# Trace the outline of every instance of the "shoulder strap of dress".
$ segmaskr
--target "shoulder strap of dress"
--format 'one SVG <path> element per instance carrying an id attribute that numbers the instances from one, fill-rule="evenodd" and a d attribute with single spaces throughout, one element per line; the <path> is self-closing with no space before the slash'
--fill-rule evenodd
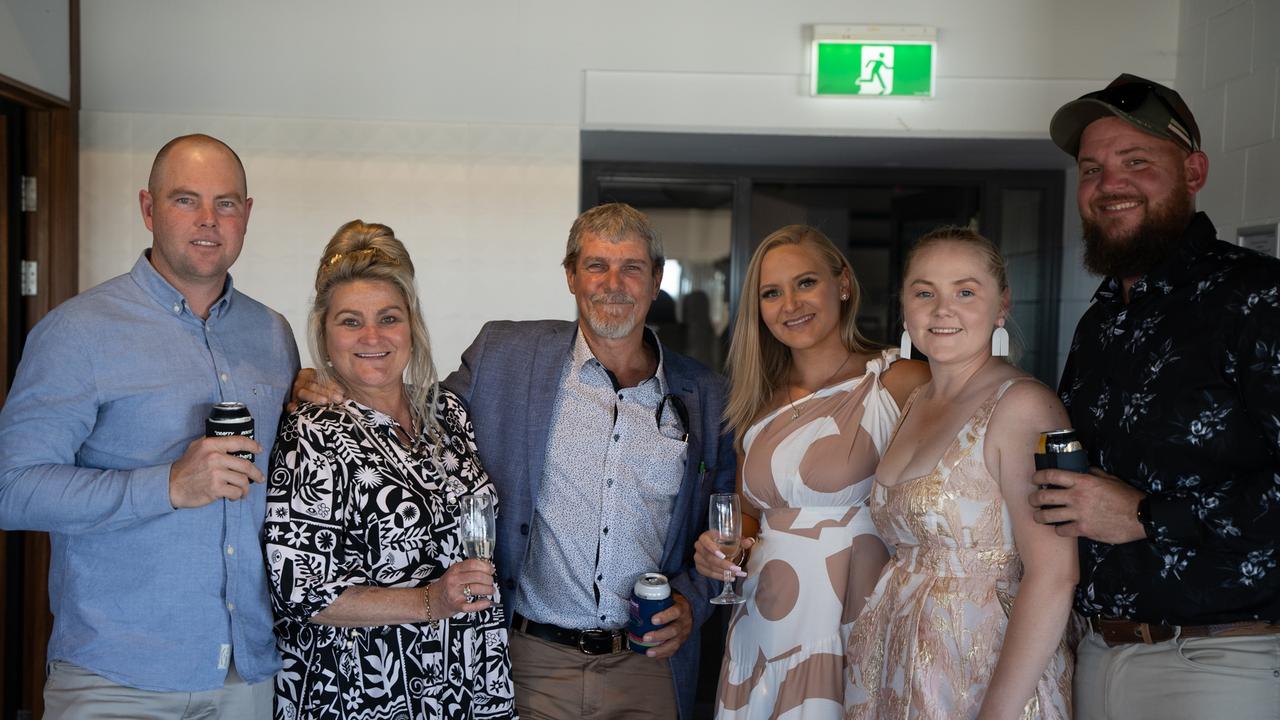
<path id="1" fill-rule="evenodd" d="M 867 361 L 866 366 L 866 373 L 870 374 L 879 375 L 888 369 L 891 364 L 899 359 L 899 350 L 896 348 L 886 348 L 880 352 L 880 354 Z"/>
<path id="2" fill-rule="evenodd" d="M 985 434 L 986 428 L 994 412 L 995 407 L 1006 392 L 1010 388 L 1015 384 L 1022 381 L 1039 382 L 1036 378 L 1028 376 L 1018 376 L 1007 380 L 999 386 L 989 399 L 985 402 L 979 412 L 979 421 L 976 428 L 980 433 Z"/>

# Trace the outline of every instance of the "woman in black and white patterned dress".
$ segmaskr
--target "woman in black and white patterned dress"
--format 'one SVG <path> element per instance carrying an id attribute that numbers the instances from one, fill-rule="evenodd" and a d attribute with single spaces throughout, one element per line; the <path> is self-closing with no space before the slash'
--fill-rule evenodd
<path id="1" fill-rule="evenodd" d="M 327 405 L 302 404 L 282 421 L 271 462 L 264 538 L 282 667 L 276 679 L 275 718 L 510 718 L 515 716 L 506 631 L 489 598 L 497 593 L 488 561 L 464 558 L 457 520 L 459 496 L 494 492 L 479 462 L 466 409 L 457 397 L 437 385 L 408 254 L 389 227 L 356 221 L 343 225 L 327 246 L 316 277 L 316 298 L 310 315 L 309 338 L 321 379 L 339 384 L 349 400 Z"/>

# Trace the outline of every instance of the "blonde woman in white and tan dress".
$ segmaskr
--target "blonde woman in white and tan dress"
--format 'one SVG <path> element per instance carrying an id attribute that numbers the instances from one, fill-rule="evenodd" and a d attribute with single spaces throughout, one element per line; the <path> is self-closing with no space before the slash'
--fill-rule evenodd
<path id="1" fill-rule="evenodd" d="M 924 363 L 898 360 L 896 351 L 876 348 L 856 328 L 859 288 L 851 266 L 831 241 L 815 228 L 792 224 L 765 238 L 749 263 L 729 358 L 731 388 L 727 416 L 735 431 L 740 461 L 738 484 L 745 516 L 743 533 L 750 557 L 724 558 L 709 531 L 697 540 L 694 557 L 699 571 L 710 578 L 743 577 L 746 602 L 737 606 L 731 619 L 716 704 L 718 718 L 839 718 L 843 712 L 844 652 L 849 630 L 888 556 L 863 507 L 876 466 L 907 394 L 928 377 Z"/>

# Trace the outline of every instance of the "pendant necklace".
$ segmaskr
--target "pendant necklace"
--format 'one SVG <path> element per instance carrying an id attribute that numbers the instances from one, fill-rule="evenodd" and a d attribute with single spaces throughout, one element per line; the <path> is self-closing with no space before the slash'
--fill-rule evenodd
<path id="1" fill-rule="evenodd" d="M 828 385 L 832 379 L 838 375 L 844 368 L 852 357 L 854 353 L 850 350 L 844 360 L 828 378 L 802 400 L 799 407 L 791 397 L 790 389 L 788 392 L 788 401 L 791 407 L 793 419 L 798 419 L 801 411 L 807 401 L 812 398 L 812 395 Z"/>

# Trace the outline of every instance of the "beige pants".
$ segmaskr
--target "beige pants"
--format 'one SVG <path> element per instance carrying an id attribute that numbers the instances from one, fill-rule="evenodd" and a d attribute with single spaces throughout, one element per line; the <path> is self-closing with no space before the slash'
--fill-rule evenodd
<path id="1" fill-rule="evenodd" d="M 1151 645 L 1129 644 L 1108 647 L 1099 635 L 1088 630 L 1078 648 L 1074 692 L 1075 720 L 1280 720 L 1280 635 L 1240 637 L 1194 638 L 1175 639 Z"/>
<path id="2" fill-rule="evenodd" d="M 510 636 L 510 652 L 517 707 L 522 720 L 637 719 L 674 720 L 677 716 L 677 706 L 669 662 L 629 652 L 612 655 L 588 656 L 573 648 L 549 642 L 512 630 Z"/>
<path id="3" fill-rule="evenodd" d="M 193 693 L 148 691 L 120 685 L 72 664 L 55 661 L 51 666 L 44 690 L 45 720 L 186 720 L 190 719 L 271 720 L 274 695 L 273 678 L 252 685 L 244 683 L 232 664 L 223 688 Z"/>

